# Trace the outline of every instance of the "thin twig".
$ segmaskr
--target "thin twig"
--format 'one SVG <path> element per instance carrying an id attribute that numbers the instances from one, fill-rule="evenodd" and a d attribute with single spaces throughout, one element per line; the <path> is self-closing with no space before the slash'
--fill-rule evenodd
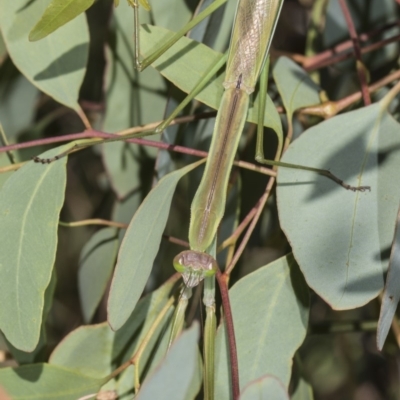
<path id="1" fill-rule="evenodd" d="M 300 55 L 295 54 L 294 56 L 296 57 L 295 61 L 299 62 L 306 70 L 310 70 L 319 69 L 312 66 L 317 65 L 320 63 L 328 61 L 339 54 L 346 53 L 352 48 L 353 44 L 351 39 L 343 42 L 337 45 L 332 49 L 326 50 L 318 54 L 308 57 L 303 56 L 299 58 Z M 359 40 L 362 42 L 367 42 L 375 36 L 384 32 L 396 26 L 400 25 L 400 21 L 396 20 L 395 22 L 392 22 L 383 26 L 365 33 L 359 34 Z M 351 52 L 347 53 L 351 56 L 352 54 Z"/>
<path id="2" fill-rule="evenodd" d="M 256 225 L 272 190 L 272 188 L 275 182 L 275 178 L 271 178 L 267 185 L 264 193 L 257 204 L 257 210 L 246 233 L 235 254 L 231 262 L 226 269 L 224 273 L 229 276 L 234 267 L 237 263 L 245 248 Z"/>
<path id="3" fill-rule="evenodd" d="M 339 0 L 340 5 L 345 19 L 353 45 L 354 52 L 357 62 L 357 71 L 359 78 L 361 89 L 362 94 L 365 106 L 370 105 L 371 101 L 370 95 L 368 90 L 366 72 L 365 68 L 361 58 L 361 49 L 357 33 L 349 10 L 347 5 L 346 0 Z"/>
<path id="4" fill-rule="evenodd" d="M 232 394 L 233 400 L 238 400 L 240 395 L 239 378 L 239 367 L 237 353 L 236 341 L 234 329 L 233 318 L 229 297 L 228 284 L 229 277 L 226 273 L 222 274 L 219 268 L 216 273 L 216 278 L 218 282 L 220 290 L 225 319 L 225 323 L 229 349 L 230 359 L 231 376 L 232 384 Z"/>
<path id="5" fill-rule="evenodd" d="M 315 106 L 306 107 L 299 110 L 299 114 L 313 115 L 317 115 L 324 118 L 330 118 L 334 116 L 348 107 L 361 99 L 363 94 L 359 91 L 336 101 L 330 101 L 319 104 Z M 370 85 L 368 88 L 369 93 L 371 94 L 375 92 L 381 88 L 395 81 L 400 79 L 400 70 L 396 70 L 396 71 L 386 76 L 380 80 Z"/>
<path id="6" fill-rule="evenodd" d="M 303 68 L 308 72 L 323 68 L 337 63 L 348 59 L 352 57 L 354 53 L 349 51 L 334 55 L 327 59 L 325 58 L 320 61 L 316 59 L 311 59 L 306 63 L 303 64 Z M 378 42 L 365 46 L 361 48 L 361 54 L 365 54 L 376 50 L 386 46 L 388 44 L 396 42 L 400 40 L 400 34 L 381 40 Z"/>
<path id="7" fill-rule="evenodd" d="M 59 225 L 64 227 L 68 227 L 70 228 L 86 226 L 91 225 L 100 225 L 113 227 L 117 228 L 126 229 L 128 226 L 128 224 L 102 219 L 96 218 L 98 219 L 87 219 L 79 221 L 73 222 L 67 222 L 59 221 Z"/>

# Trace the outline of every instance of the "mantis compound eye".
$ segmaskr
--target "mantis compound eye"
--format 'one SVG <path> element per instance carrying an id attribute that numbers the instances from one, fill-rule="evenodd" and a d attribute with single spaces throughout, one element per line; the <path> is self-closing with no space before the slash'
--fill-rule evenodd
<path id="1" fill-rule="evenodd" d="M 175 269 L 182 274 L 182 277 L 186 286 L 191 288 L 196 286 L 206 277 L 214 275 L 218 268 L 216 260 L 208 254 L 201 252 L 191 250 L 187 250 L 178 254 L 174 259 L 173 264 Z"/>

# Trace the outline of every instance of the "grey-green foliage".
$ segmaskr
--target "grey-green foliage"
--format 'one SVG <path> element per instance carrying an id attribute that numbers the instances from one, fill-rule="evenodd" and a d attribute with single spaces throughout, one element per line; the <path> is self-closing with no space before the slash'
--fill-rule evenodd
<path id="1" fill-rule="evenodd" d="M 114 11 L 111 28 L 113 32 L 113 41 L 110 41 L 106 49 L 106 55 L 108 62 L 105 78 L 105 92 L 107 106 L 102 127 L 107 132 L 115 132 L 162 119 L 166 101 L 164 94 L 166 86 L 161 76 L 153 69 L 148 69 L 139 74 L 135 67 L 133 34 L 134 36 L 133 11 L 124 0 Z M 106 171 L 112 187 L 118 198 L 123 199 L 134 191 L 140 191 L 142 183 L 140 177 L 143 150 L 134 145 L 121 142 L 115 142 L 102 146 L 102 152 Z M 142 13 L 142 23 L 149 19 L 149 13 Z"/>
<path id="2" fill-rule="evenodd" d="M 385 289 L 383 293 L 377 333 L 377 344 L 379 349 L 382 349 L 394 317 L 400 297 L 400 217 L 400 208 L 397 217 L 389 264 L 389 269 L 387 277 Z"/>
<path id="3" fill-rule="evenodd" d="M 79 373 L 73 370 L 53 365 L 45 364 L 33 364 L 15 368 L 8 367 L 0 370 L 0 384 L 7 393 L 12 396 L 12 399 L 19 400 L 29 399 L 36 400 L 48 399 L 57 400 L 74 400 L 90 394 L 96 394 L 102 385 L 102 381 L 98 379 Z"/>
<path id="4" fill-rule="evenodd" d="M 244 387 L 252 381 L 258 379 L 265 374 L 271 374 L 279 378 L 285 386 L 289 384 L 293 354 L 303 341 L 306 333 L 308 321 L 308 289 L 303 277 L 292 255 L 280 258 L 276 261 L 261 268 L 242 279 L 229 290 L 230 299 L 234 322 L 240 373 L 240 388 Z M 228 399 L 231 394 L 227 384 L 229 373 L 225 326 L 221 326 L 218 331 L 216 341 L 216 382 L 215 397 L 219 399 Z"/>
<path id="5" fill-rule="evenodd" d="M 188 400 L 187 394 L 191 392 L 190 386 L 196 374 L 196 368 L 198 364 L 197 356 L 198 358 L 197 342 L 199 334 L 199 326 L 196 324 L 185 332 L 174 342 L 169 351 L 156 370 L 145 380 L 137 398 L 139 400 L 167 399 Z"/>
<path id="6" fill-rule="evenodd" d="M 329 169 L 349 183 L 371 185 L 371 192 L 352 193 L 313 173 L 280 168 L 278 180 L 278 198 L 281 223 L 308 285 L 336 309 L 356 308 L 376 297 L 383 284 L 382 272 L 389 263 L 380 257 L 391 245 L 400 190 L 397 184 L 399 159 L 399 126 L 382 103 L 341 115 L 307 130 L 301 138 L 292 143 L 284 157 L 284 161 Z M 197 327 L 181 335 L 166 357 L 173 307 L 166 309 L 176 277 L 143 299 L 139 299 L 148 280 L 164 229 L 174 191 L 180 178 L 194 168 L 193 164 L 166 176 L 147 197 L 132 220 L 121 249 L 109 301 L 109 319 L 116 333 L 106 323 L 75 329 L 55 348 L 48 364 L 37 364 L 0 370 L 0 383 L 14 399 L 45 398 L 71 400 L 94 393 L 103 385 L 105 377 L 130 358 L 145 341 L 158 316 L 166 312 L 147 344 L 139 370 L 131 366 L 118 378 L 108 382 L 106 388 L 118 390 L 119 398 L 132 398 L 134 376 L 145 379 L 138 398 L 193 398 L 201 385 L 202 366 L 198 356 Z M 49 282 L 54 269 L 58 217 L 64 196 L 66 158 L 48 166 L 28 164 L 10 177 L 0 193 L 0 327 L 11 343 L 9 349 L 20 363 L 34 362 L 45 343 L 43 319 L 47 313 L 54 288 Z M 263 267 L 237 282 L 230 290 L 238 346 L 242 399 L 286 399 L 293 355 L 304 339 L 308 321 L 308 288 L 292 256 L 287 256 Z M 86 19 L 82 12 L 93 0 L 44 1 L 0 0 L 0 27 L 5 46 L 0 43 L 0 58 L 8 51 L 15 65 L 36 87 L 56 100 L 80 113 L 78 94 L 86 69 L 89 41 Z M 165 105 L 165 82 L 155 69 L 140 75 L 134 70 L 133 10 L 124 1 L 114 13 L 110 30 L 114 34 L 107 47 L 104 130 L 112 132 L 161 119 Z M 113 228 L 106 228 L 94 235 L 84 248 L 79 280 L 85 322 L 90 320 L 105 290 L 113 265 L 118 244 Z M 153 65 L 163 76 L 185 92 L 189 92 L 207 69 L 222 55 L 190 39 L 183 38 Z M 134 145 L 111 143 L 103 147 L 103 159 L 109 184 L 120 201 L 136 190 L 130 211 L 141 196 L 141 151 Z M 281 58 L 275 64 L 273 76 L 289 119 L 298 108 L 319 103 L 318 90 L 303 69 L 287 58 Z M 24 87 L 22 97 L 15 87 L 0 106 L 0 115 L 9 136 L 26 127 L 35 112 L 36 90 L 19 78 Z M 180 0 L 176 2 L 157 2 L 147 20 L 173 30 L 190 19 L 192 2 Z M 397 233 L 382 308 L 379 345 L 383 345 L 398 299 Z M 230 395 L 228 362 L 225 327 L 220 325 L 217 338 L 216 399 L 227 399 Z M 327 32 L 335 42 L 348 31 L 336 2 L 329 2 Z M 141 29 L 142 51 L 145 56 L 171 33 L 162 28 L 147 25 Z M 222 92 L 223 73 L 218 76 L 195 98 L 217 110 Z M 282 134 L 280 118 L 272 101 L 268 97 L 265 125 Z M 307 382 L 300 380 L 293 398 L 312 398 L 312 392 Z M 255 95 L 247 120 L 256 122 L 258 101 Z M 380 10 L 393 9 L 393 0 L 379 1 Z M 177 205 L 189 209 L 189 200 L 180 198 Z M 58 155 L 63 148 L 57 148 L 45 156 Z M 43 37 L 38 43 L 28 43 L 29 31 L 33 40 Z M 228 2 L 231 19 L 233 2 Z M 376 64 L 388 60 L 377 57 Z M 1 165 L 9 163 L 2 157 Z"/>
<path id="7" fill-rule="evenodd" d="M 400 146 L 399 126 L 381 102 L 364 108 L 337 116 L 308 129 L 300 138 L 294 141 L 284 155 L 283 161 L 295 164 L 306 165 L 329 170 L 351 185 L 369 185 L 372 191 L 358 192 L 348 191 L 325 177 L 302 170 L 278 169 L 278 206 L 281 225 L 292 247 L 294 255 L 309 285 L 335 309 L 348 309 L 362 306 L 378 295 L 383 286 L 383 272 L 388 266 L 387 260 L 381 260 L 380 253 L 391 245 L 400 194 L 400 186 L 395 184 L 400 160 L 400 154 L 396 149 Z"/>
<path id="8" fill-rule="evenodd" d="M 162 75 L 172 82 L 183 91 L 187 93 L 191 91 L 201 78 L 204 73 L 223 56 L 219 53 L 214 51 L 208 47 L 184 37 L 183 37 L 170 49 L 152 65 L 159 70 Z M 168 39 L 173 33 L 165 29 L 155 26 L 147 25 L 141 29 L 141 36 L 142 40 L 141 47 L 144 56 L 153 53 L 155 44 Z M 225 74 L 220 74 L 215 79 L 211 80 L 208 84 L 195 98 L 217 110 L 224 90 L 222 85 Z M 270 127 L 278 133 L 282 133 L 282 129 L 280 119 L 275 107 L 271 99 L 267 97 L 264 125 Z M 258 111 L 258 96 L 255 96 L 250 107 L 247 119 L 250 122 L 257 123 Z"/>
<path id="9" fill-rule="evenodd" d="M 147 334 L 154 321 L 165 306 L 176 281 L 172 280 L 139 301 L 133 313 L 123 327 L 115 333 L 107 323 L 80 327 L 69 334 L 55 349 L 50 357 L 49 363 L 74 370 L 95 377 L 104 377 L 111 373 L 118 366 L 132 357 Z M 171 311 L 160 324 L 145 352 L 142 361 L 142 365 L 146 365 L 147 360 L 151 353 L 158 336 L 167 322 Z M 129 389 L 132 389 L 133 381 L 131 376 L 131 385 Z"/>
<path id="10" fill-rule="evenodd" d="M 104 228 L 94 234 L 82 250 L 79 264 L 78 283 L 80 298 L 83 316 L 85 323 L 89 323 L 93 316 L 105 291 L 113 269 L 115 262 L 119 245 L 118 230 L 115 228 Z"/>
<path id="11" fill-rule="evenodd" d="M 7 0 L 0 0 L 0 28 L 10 56 L 17 67 L 25 76 L 29 80 L 42 91 L 46 93 L 59 102 L 80 112 L 81 108 L 78 102 L 79 90 L 85 73 L 89 47 L 89 34 L 86 19 L 83 13 L 61 29 L 38 42 L 32 43 L 28 41 L 28 36 L 31 29 L 43 13 L 47 2 L 37 1 L 28 3 L 24 0 L 16 0 L 11 2 Z"/>
<path id="12" fill-rule="evenodd" d="M 245 387 L 240 396 L 240 400 L 289 400 L 288 394 L 284 384 L 275 377 L 271 375 L 266 375 L 252 382 L 247 386 Z"/>
<path id="13" fill-rule="evenodd" d="M 16 348 L 25 351 L 33 351 L 38 343 L 44 304 L 44 294 L 50 280 L 55 259 L 57 242 L 57 230 L 60 211 L 63 203 L 66 179 L 66 158 L 59 162 L 48 165 L 37 164 L 32 161 L 28 163 L 10 177 L 0 191 L 0 203 L 1 207 L 0 218 L 0 271 L 1 275 L 0 284 L 0 302 L 8 306 L 0 308 L 0 327 L 7 338 Z M 61 146 L 43 154 L 44 157 L 51 157 L 63 150 Z"/>
<path id="14" fill-rule="evenodd" d="M 289 121 L 292 119 L 294 112 L 300 108 L 313 105 L 320 103 L 319 95 L 318 93 L 320 89 L 318 87 L 311 79 L 304 69 L 287 57 L 280 57 L 275 64 L 273 70 L 274 79 L 282 99 L 283 104 L 285 108 L 287 117 Z"/>
<path id="15" fill-rule="evenodd" d="M 171 201 L 177 184 L 183 176 L 203 162 L 199 161 L 167 175 L 162 179 L 148 195 L 135 214 L 128 228 L 122 243 L 112 283 L 108 304 L 108 320 L 113 329 L 118 330 L 128 319 L 141 295 L 151 271 L 160 243 L 163 231 L 168 217 Z"/>

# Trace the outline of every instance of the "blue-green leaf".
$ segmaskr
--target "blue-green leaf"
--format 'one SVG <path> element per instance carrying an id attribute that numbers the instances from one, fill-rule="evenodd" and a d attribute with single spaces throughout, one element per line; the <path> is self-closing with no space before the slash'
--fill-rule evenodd
<path id="1" fill-rule="evenodd" d="M 53 34 L 38 42 L 33 43 L 28 41 L 29 32 L 43 13 L 47 3 L 43 1 L 7 0 L 0 0 L 0 27 L 10 56 L 17 67 L 34 85 L 57 101 L 82 114 L 82 111 L 78 103 L 78 94 L 86 69 L 89 47 L 89 34 L 86 19 L 83 14 Z"/>
<path id="2" fill-rule="evenodd" d="M 187 396 L 190 391 L 190 386 L 196 375 L 196 368 L 198 365 L 198 351 L 197 342 L 199 334 L 199 328 L 196 323 L 195 325 L 183 333 L 172 345 L 165 358 L 161 362 L 158 367 L 149 378 L 145 380 L 136 399 L 139 400 L 170 399 L 179 400 L 188 400 Z"/>
<path id="3" fill-rule="evenodd" d="M 303 277 L 291 254 L 259 269 L 243 278 L 229 290 L 230 299 L 234 322 L 236 340 L 240 374 L 240 388 L 244 386 L 268 373 L 280 379 L 286 387 L 289 383 L 291 372 L 293 355 L 304 339 L 306 333 L 308 320 L 308 289 Z M 224 326 L 217 331 L 216 346 L 216 360 L 215 399 L 229 399 L 231 395 L 229 380 L 229 357 L 227 353 L 226 331 Z"/>
<path id="4" fill-rule="evenodd" d="M 27 163 L 7 180 L 0 192 L 0 303 L 8 306 L 0 308 L 0 327 L 7 338 L 15 347 L 25 351 L 32 351 L 38 343 L 44 303 L 44 293 L 49 283 L 55 258 L 57 243 L 57 231 L 59 215 L 63 203 L 66 178 L 65 164 L 68 159 L 64 158 L 47 166 L 31 162 Z M 62 152 L 62 147 L 44 153 L 42 157 L 51 157 Z"/>
<path id="5" fill-rule="evenodd" d="M 400 126 L 384 108 L 382 102 L 365 108 L 340 115 L 319 124 L 309 129 L 290 145 L 282 160 L 289 163 L 327 169 L 352 186 L 369 185 L 372 191 L 360 192 L 349 191 L 323 176 L 299 169 L 279 168 L 277 189 L 279 218 L 283 229 L 292 247 L 294 255 L 309 285 L 335 309 L 349 309 L 362 306 L 378 295 L 383 286 L 383 272 L 389 264 L 380 255 L 391 245 L 400 195 L 400 186 L 396 184 L 400 162 L 400 152 L 393 150 L 400 147 Z"/>
<path id="6" fill-rule="evenodd" d="M 400 297 L 400 207 L 397 216 L 394 238 L 393 240 L 389 265 L 389 269 L 386 281 L 385 289 L 383 293 L 380 313 L 377 331 L 377 339 L 378 349 L 382 350 L 385 341 L 394 317 Z"/>
<path id="7" fill-rule="evenodd" d="M 82 308 L 83 318 L 86 323 L 89 323 L 93 316 L 105 291 L 113 269 L 117 254 L 119 241 L 117 228 L 104 228 L 95 233 L 82 250 L 79 263 L 78 282 L 78 286 Z"/>
<path id="8" fill-rule="evenodd" d="M 275 377 L 270 375 L 266 375 L 261 378 L 252 382 L 244 388 L 240 396 L 240 400 L 289 400 L 289 396 L 285 387 L 281 381 Z"/>
<path id="9" fill-rule="evenodd" d="M 13 400 L 41 400 L 45 399 L 58 400 L 74 400 L 87 395 L 91 394 L 95 395 L 99 390 L 102 384 L 102 380 L 90 377 L 71 370 L 52 365 L 44 364 L 33 364 L 15 368 L 6 368 L 0 369 L 0 385 Z"/>
<path id="10" fill-rule="evenodd" d="M 291 119 L 294 112 L 298 109 L 320 103 L 319 92 L 319 88 L 309 76 L 304 69 L 287 57 L 280 57 L 274 66 L 273 71 L 274 79 L 282 99 L 287 114 L 287 118 Z"/>
<path id="11" fill-rule="evenodd" d="M 111 373 L 116 367 L 115 360 L 119 360 L 121 364 L 131 358 L 148 333 L 153 323 L 165 306 L 171 293 L 172 288 L 177 280 L 170 280 L 158 289 L 141 299 L 125 325 L 117 332 L 113 331 L 107 323 L 79 327 L 68 335 L 54 350 L 49 361 L 52 364 L 66 367 L 93 377 L 105 376 Z M 158 338 L 173 310 L 166 313 L 164 322 L 159 324 L 158 329 L 153 333 L 152 338 L 146 346 L 146 350 L 142 356 L 142 365 L 146 365 L 148 359 Z M 132 376 L 130 377 L 131 389 L 133 385 Z"/>
<path id="12" fill-rule="evenodd" d="M 200 160 L 179 170 L 172 172 L 161 179 L 148 195 L 135 214 L 127 230 L 121 246 L 111 287 L 108 304 L 108 320 L 111 326 L 115 330 L 119 329 L 129 317 L 142 293 L 152 268 L 160 243 L 162 235 L 168 216 L 173 194 L 179 180 L 186 174 L 204 161 Z"/>

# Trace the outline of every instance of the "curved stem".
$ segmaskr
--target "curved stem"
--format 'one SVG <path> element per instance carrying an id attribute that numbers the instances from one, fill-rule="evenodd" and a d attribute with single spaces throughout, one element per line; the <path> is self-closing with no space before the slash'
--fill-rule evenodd
<path id="1" fill-rule="evenodd" d="M 230 304 L 228 288 L 228 277 L 226 274 L 222 274 L 218 268 L 216 273 L 216 277 L 219 285 L 225 318 L 225 321 L 228 339 L 229 350 L 230 358 L 231 376 L 232 384 L 232 394 L 233 400 L 238 400 L 240 395 L 239 378 L 239 367 L 237 353 L 236 340 L 234 330 L 234 326 L 232 313 Z"/>

